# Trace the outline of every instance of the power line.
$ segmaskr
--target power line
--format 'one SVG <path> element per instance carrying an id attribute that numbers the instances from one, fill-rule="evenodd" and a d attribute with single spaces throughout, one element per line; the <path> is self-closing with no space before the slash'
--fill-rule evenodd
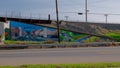
<path id="1" fill-rule="evenodd" d="M 116 14 L 110 13 L 89 13 L 87 14 L 99 15 L 106 15 L 104 14 L 113 15 L 120 15 L 120 14 Z M 77 14 L 81 12 L 58 12 L 61 13 L 76 13 Z M 81 14 L 86 14 L 84 13 L 83 13 Z"/>

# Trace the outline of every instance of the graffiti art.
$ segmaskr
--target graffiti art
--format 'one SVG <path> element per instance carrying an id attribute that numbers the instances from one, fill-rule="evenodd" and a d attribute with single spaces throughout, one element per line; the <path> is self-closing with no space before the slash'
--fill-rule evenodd
<path id="1" fill-rule="evenodd" d="M 10 21 L 10 35 L 12 40 L 28 41 L 46 41 L 50 40 L 57 41 L 57 30 L 55 28 L 51 28 L 47 27 L 34 25 L 28 24 L 27 24 L 20 22 Z"/>
<path id="2" fill-rule="evenodd" d="M 58 41 L 58 36 L 57 29 L 52 27 L 43 26 L 39 25 L 39 26 L 37 25 L 29 24 L 22 22 L 10 21 L 10 28 L 6 28 L 5 31 L 5 38 L 6 40 L 19 41 L 37 41 L 41 42 L 42 41 L 51 41 L 55 42 Z M 98 42 L 102 40 L 106 40 L 104 39 L 102 39 L 98 37 L 92 36 L 86 34 L 74 32 L 69 30 L 60 30 L 60 40 L 63 42 Z"/>

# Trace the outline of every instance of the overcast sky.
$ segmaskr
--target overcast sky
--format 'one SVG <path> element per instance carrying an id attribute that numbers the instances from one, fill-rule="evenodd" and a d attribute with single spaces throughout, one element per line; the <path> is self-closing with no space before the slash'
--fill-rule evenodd
<path id="1" fill-rule="evenodd" d="M 0 0 L 0 13 L 1 15 L 6 13 L 7 10 L 7 14 L 14 13 L 14 15 L 19 15 L 21 12 L 21 16 L 30 16 L 31 13 L 32 17 L 36 17 L 45 18 L 47 19 L 47 15 L 50 14 L 52 19 L 56 19 L 55 16 L 55 0 Z M 85 12 L 85 0 L 58 0 L 59 8 L 59 18 L 62 20 L 66 20 L 65 16 L 68 16 L 68 20 L 77 21 L 85 21 L 85 16 L 84 14 L 82 15 L 78 15 L 76 12 L 80 12 L 84 13 Z M 112 14 L 110 13 L 115 14 L 120 14 L 120 0 L 88 0 L 88 7 L 89 13 L 99 13 Z M 96 22 L 105 22 L 105 18 L 104 14 L 102 15 L 88 14 L 88 21 L 93 22 L 91 21 Z M 112 22 L 116 23 L 116 22 L 120 23 L 120 15 L 108 15 L 108 22 Z M 68 13 L 70 12 L 74 12 L 76 13 Z M 67 13 L 64 13 L 65 12 Z"/>

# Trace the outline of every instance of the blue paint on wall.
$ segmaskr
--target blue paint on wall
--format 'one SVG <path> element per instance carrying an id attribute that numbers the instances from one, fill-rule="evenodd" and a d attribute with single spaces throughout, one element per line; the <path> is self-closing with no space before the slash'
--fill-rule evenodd
<path id="1" fill-rule="evenodd" d="M 57 34 L 57 30 L 54 28 L 47 27 L 43 26 L 38 26 L 24 23 L 20 22 L 10 21 L 11 33 L 11 39 L 14 40 L 29 41 L 50 41 L 48 40 L 57 41 L 58 39 Z"/>

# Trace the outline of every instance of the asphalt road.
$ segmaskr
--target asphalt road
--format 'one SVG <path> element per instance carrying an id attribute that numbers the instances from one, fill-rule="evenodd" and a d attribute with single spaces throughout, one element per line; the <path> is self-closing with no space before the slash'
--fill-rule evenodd
<path id="1" fill-rule="evenodd" d="M 68 64 L 84 63 L 89 63 L 93 62 L 91 63 L 98 62 L 120 62 L 120 47 L 89 47 L 87 48 L 64 48 L 48 49 L 34 49 L 18 50 L 0 50 L 0 65 L 16 65 L 31 64 L 65 64 L 63 63 Z"/>

